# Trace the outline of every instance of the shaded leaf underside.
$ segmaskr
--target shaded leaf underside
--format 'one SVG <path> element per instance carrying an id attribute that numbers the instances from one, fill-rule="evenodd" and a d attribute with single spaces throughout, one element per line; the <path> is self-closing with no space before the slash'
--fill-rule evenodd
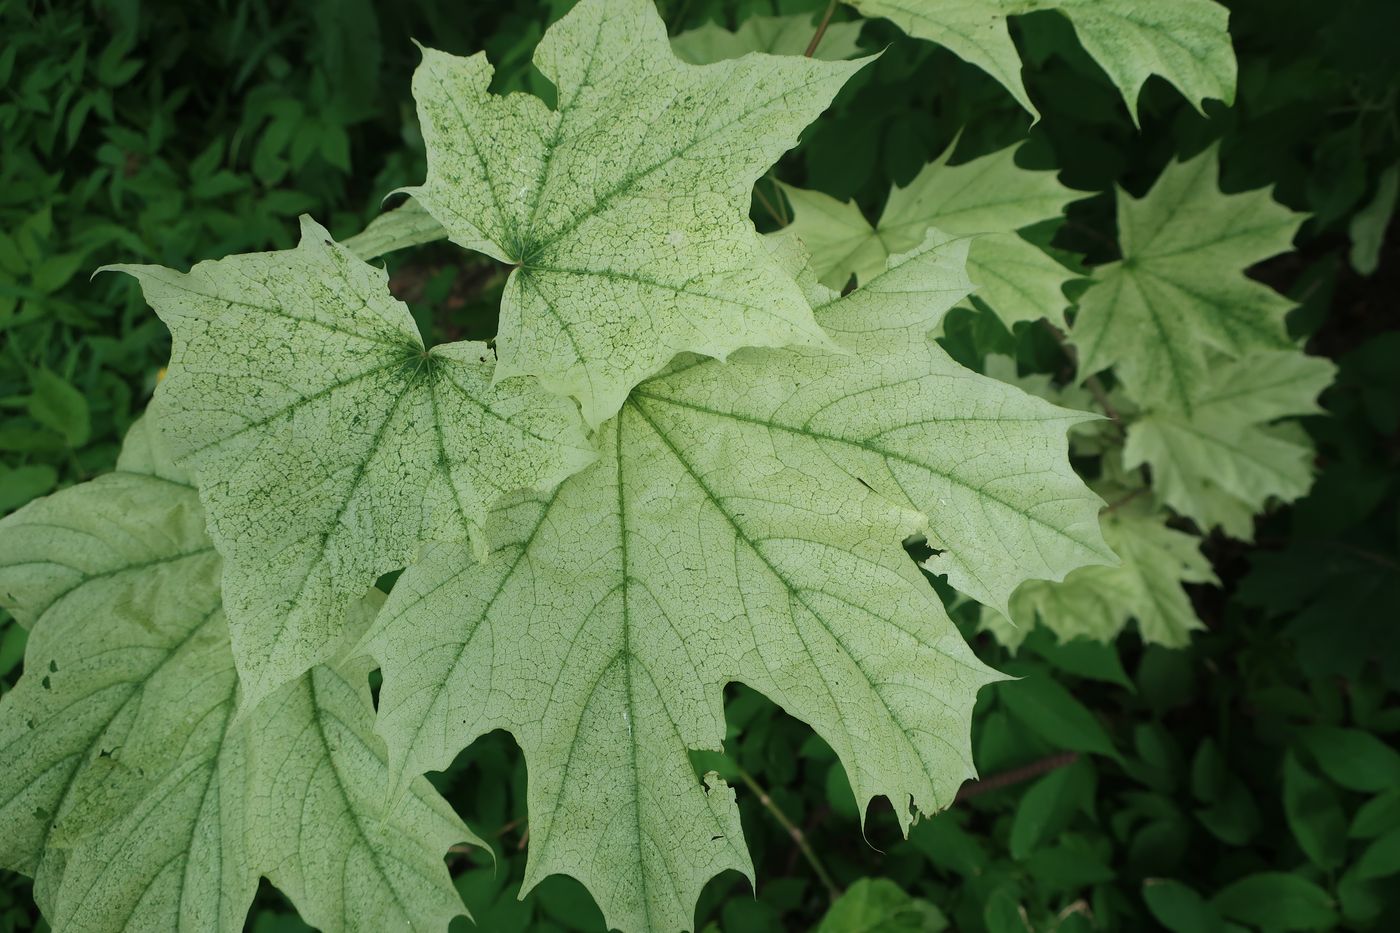
<path id="1" fill-rule="evenodd" d="M 1006 87 L 1024 108 L 1039 117 L 1020 78 L 1020 59 L 1008 30 L 1007 18 L 1042 10 L 1055 10 L 1070 20 L 1083 47 L 1101 66 L 1122 95 L 1135 120 L 1140 89 L 1150 75 L 1158 74 L 1176 86 L 1195 107 L 1206 97 L 1233 102 L 1237 68 L 1228 30 L 1228 9 L 1212 0 L 1172 0 L 1168 2 L 1143 2 L 1139 0 L 852 0 L 852 5 L 865 14 L 888 18 L 910 35 L 936 42 L 984 70 Z"/>

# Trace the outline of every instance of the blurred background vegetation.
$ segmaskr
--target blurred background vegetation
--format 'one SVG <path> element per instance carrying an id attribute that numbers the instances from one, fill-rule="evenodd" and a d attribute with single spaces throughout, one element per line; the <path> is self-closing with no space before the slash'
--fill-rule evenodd
<path id="1" fill-rule="evenodd" d="M 1044 114 L 1020 156 L 1026 166 L 1060 168 L 1064 182 L 1093 195 L 1073 206 L 1055 241 L 1096 261 L 1112 259 L 1114 185 L 1140 195 L 1169 160 L 1220 141 L 1226 192 L 1270 185 L 1284 204 L 1311 214 L 1292 252 L 1253 272 L 1300 303 L 1289 326 L 1342 368 L 1321 416 L 1306 422 L 1319 448 L 1318 481 L 1307 499 L 1261 518 L 1253 546 L 1215 536 L 1205 546 L 1223 586 L 1191 588 L 1205 631 L 1185 650 L 1146 648 L 1131 634 L 1110 645 L 1056 642 L 1038 629 L 1014 658 L 974 631 L 976 611 L 944 593 L 987 661 L 1022 678 L 984 691 L 973 730 L 981 781 L 902 841 L 889 808 L 877 802 L 862 826 L 841 768 L 811 731 L 747 689 L 730 690 L 728 754 L 696 758 L 734 783 L 759 876 L 756 896 L 737 875 L 716 878 L 700 902 L 696 926 L 731 933 L 810 929 L 991 931 L 1400 929 L 1400 298 L 1400 241 L 1385 238 L 1400 160 L 1400 5 L 1391 0 L 1228 0 L 1241 80 L 1237 104 L 1196 113 L 1169 85 L 1153 79 L 1144 90 L 1141 131 L 1061 17 L 1043 12 L 1013 20 L 1031 95 Z M 457 0 L 91 0 L 0 0 L 0 512 L 111 468 L 120 436 L 148 400 L 169 349 L 167 334 L 126 278 L 89 275 L 107 261 L 151 261 L 183 269 L 200 259 L 293 245 L 297 214 L 311 212 L 341 238 L 360 230 L 390 190 L 422 180 L 423 154 L 408 89 L 417 40 L 463 55 L 484 48 L 497 67 L 496 89 L 551 93 L 528 61 L 543 28 L 569 8 L 568 0 L 468 3 Z M 861 45 L 886 54 L 859 75 L 774 175 L 876 208 L 892 183 L 904 183 L 956 137 L 959 161 L 1024 139 L 1029 119 L 993 80 L 950 54 L 878 22 L 866 25 Z M 506 735 L 480 740 L 435 781 L 496 852 L 453 852 L 450 867 L 483 930 L 601 930 L 601 917 L 579 884 L 558 877 L 517 901 L 528 838 L 522 758 Z M 389 259 L 392 285 L 432 340 L 491 336 L 503 277 L 493 263 L 440 246 Z M 1008 332 L 989 314 L 959 311 L 947 322 L 945 346 L 973 369 L 990 353 L 1015 355 L 1024 368 L 1055 372 L 1066 363 L 1041 327 Z M 820 0 L 662 0 L 671 29 L 821 8 Z M 25 879 L 0 877 L 0 931 L 39 925 Z M 249 924 L 263 933 L 304 928 L 275 890 L 264 888 Z M 0 617 L 0 689 L 19 677 L 25 634 Z M 760 206 L 754 220 L 768 230 L 777 222 Z"/>

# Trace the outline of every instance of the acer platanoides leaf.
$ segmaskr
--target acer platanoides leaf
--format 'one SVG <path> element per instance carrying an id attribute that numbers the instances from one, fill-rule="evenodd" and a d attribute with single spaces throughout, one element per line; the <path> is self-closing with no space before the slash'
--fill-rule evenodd
<path id="1" fill-rule="evenodd" d="M 0 865 L 34 875 L 36 899 L 55 928 L 74 931 L 195 929 L 241 931 L 261 873 L 290 896 L 308 922 L 324 930 L 440 927 L 463 910 L 441 858 L 451 843 L 477 841 L 424 780 L 414 780 L 392 811 L 386 811 L 384 745 L 372 731 L 373 715 L 364 665 L 318 666 L 239 720 L 234 715 L 238 683 L 219 597 L 220 560 L 206 534 L 197 493 L 154 447 L 143 420 L 130 433 L 116 472 L 37 501 L 0 522 L 0 600 L 32 626 L 22 678 L 0 702 Z M 362 631 L 380 600 L 352 607 L 354 631 Z"/>
<path id="2" fill-rule="evenodd" d="M 438 222 L 414 200 L 409 198 L 395 208 L 376 217 L 359 233 L 345 240 L 341 245 L 355 256 L 367 261 L 397 250 L 436 241 L 445 238 L 446 232 Z"/>
<path id="3" fill-rule="evenodd" d="M 515 265 L 502 297 L 496 379 L 534 374 L 548 390 L 578 398 L 586 421 L 594 427 L 615 413 L 630 389 L 686 350 L 721 358 L 741 346 L 823 345 L 826 339 L 792 281 L 767 256 L 747 216 L 753 184 L 864 62 L 827 62 L 792 56 L 753 55 L 705 66 L 690 65 L 673 55 L 663 23 L 649 0 L 583 0 L 546 32 L 533 61 L 558 90 L 556 107 L 521 92 L 500 97 L 487 90 L 493 72 L 483 53 L 465 59 L 428 49 L 413 81 L 429 162 L 426 182 L 408 192 L 464 247 Z"/>
<path id="4" fill-rule="evenodd" d="M 531 379 L 493 380 L 494 356 L 483 342 L 457 342 L 426 349 L 406 306 L 389 295 L 386 272 L 357 258 L 306 217 L 296 249 L 198 263 L 188 274 L 153 266 L 115 266 L 139 279 L 148 301 L 171 329 L 174 341 L 170 366 L 154 397 L 164 438 L 175 458 L 193 469 L 209 518 L 209 530 L 225 559 L 224 596 L 244 698 L 253 703 L 338 651 L 346 611 L 383 574 L 411 562 L 424 541 L 434 536 L 478 536 L 485 513 L 497 496 L 522 488 L 549 488 L 592 459 L 574 404 L 542 391 Z"/>
<path id="5" fill-rule="evenodd" d="M 1321 412 L 1316 398 L 1331 382 L 1337 369 L 1330 361 L 1293 350 L 1257 352 L 1238 360 L 1216 363 L 1190 393 L 1188 415 L 1171 408 L 1146 411 L 1129 425 L 1123 454 L 1125 466 L 1150 465 L 1155 490 L 1163 502 L 1195 521 L 1204 532 L 1218 526 L 1233 537 L 1248 540 L 1253 536 L 1253 518 L 1270 500 L 1293 501 L 1306 493 L 1312 482 L 1314 452 L 1308 436 L 1295 424 L 1274 424 L 1278 419 Z"/>
<path id="6" fill-rule="evenodd" d="M 947 165 L 955 147 L 951 145 L 937 159 L 925 167 L 908 186 L 893 188 L 879 221 L 872 227 L 853 201 L 843 203 L 823 193 L 783 185 L 794 215 L 791 227 L 812 254 L 811 264 L 823 285 L 840 290 L 854 275 L 860 284 L 882 274 L 890 257 L 917 247 L 931 228 L 959 236 L 977 235 L 968 255 L 968 274 L 977 288 L 976 294 L 1011 328 L 1018 321 L 1046 318 L 1063 328 L 1066 299 L 1062 289 L 1067 281 L 1079 277 L 1015 231 L 1061 214 L 1066 204 L 1084 195 L 1060 184 L 1054 172 L 1022 169 L 1014 163 L 1015 149 L 1009 148 L 954 166 Z"/>
<path id="7" fill-rule="evenodd" d="M 1065 430 L 1081 417 L 956 366 L 924 334 L 970 288 L 962 268 L 967 243 L 933 236 L 910 256 L 896 257 L 889 272 L 843 299 L 828 291 L 816 316 L 848 351 L 755 348 L 735 353 L 726 364 L 692 357 L 639 386 L 601 432 L 600 460 L 549 495 L 524 498 L 497 510 L 490 558 L 480 563 L 461 544 L 438 544 L 403 574 L 364 644 L 384 667 L 379 729 L 408 773 L 440 768 L 476 736 L 500 727 L 515 733 L 529 763 L 530 855 L 525 889 L 555 871 L 578 877 L 594 894 L 609 924 L 627 930 L 685 928 L 704 882 L 726 868 L 753 876 L 731 791 L 714 775 L 697 782 L 687 752 L 719 748 L 724 732 L 722 689 L 731 680 L 749 684 L 816 729 L 837 750 L 862 809 L 876 795 L 891 798 L 901 824 L 948 803 L 972 770 L 967 725 L 977 690 L 997 677 L 972 655 L 901 542 L 923 533 L 947 549 L 934 566 L 959 584 L 1001 602 L 1026 575 L 1062 574 L 1091 559 L 1110 559 L 1095 518 L 1099 502 L 1068 469 Z"/>
<path id="8" fill-rule="evenodd" d="M 982 69 L 1006 87 L 1024 108 L 1040 118 L 1020 78 L 1020 60 L 1008 29 L 1007 18 L 1043 10 L 1056 10 L 1071 21 L 1082 46 L 1101 66 L 1122 95 L 1135 122 L 1138 117 L 1138 94 L 1149 76 L 1156 73 L 1177 87 L 1195 107 L 1206 97 L 1233 103 L 1237 68 L 1228 30 L 1228 9 L 1213 0 L 849 0 L 862 13 L 889 19 L 910 35 L 935 42 Z"/>
<path id="9" fill-rule="evenodd" d="M 1121 561 L 1117 566 L 1087 566 L 1074 570 L 1062 582 L 1029 581 L 1018 588 L 1010 602 L 1010 623 L 995 610 L 983 606 L 981 627 L 992 632 L 999 642 L 1014 649 L 1037 623 L 1048 627 L 1062 643 L 1079 637 L 1105 642 L 1115 639 L 1134 618 L 1143 641 L 1176 648 L 1188 645 L 1191 632 L 1203 628 L 1182 583 L 1219 583 L 1195 536 L 1166 526 L 1166 512 L 1127 506 L 1102 517 L 1104 537 Z"/>
<path id="10" fill-rule="evenodd" d="M 1303 217 L 1275 202 L 1266 189 L 1226 196 L 1218 190 L 1218 155 L 1213 148 L 1189 160 L 1169 165 L 1150 191 L 1139 200 L 1120 192 L 1118 207 L 1119 240 L 1123 259 L 1094 269 L 1095 284 L 1082 296 L 1070 338 L 1078 350 L 1081 378 L 1110 367 L 1137 403 L 1148 408 L 1169 408 L 1188 418 L 1193 414 L 1192 396 L 1207 377 L 1212 353 L 1235 358 L 1253 351 L 1291 348 L 1283 316 L 1294 304 L 1267 286 L 1244 277 L 1245 268 L 1288 249 Z"/>

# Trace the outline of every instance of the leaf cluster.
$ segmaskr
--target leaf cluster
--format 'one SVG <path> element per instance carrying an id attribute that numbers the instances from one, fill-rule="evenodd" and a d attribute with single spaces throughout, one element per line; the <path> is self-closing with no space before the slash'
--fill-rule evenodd
<path id="1" fill-rule="evenodd" d="M 208 311 L 151 291 L 189 284 L 178 272 L 142 271 L 148 296 L 177 334 L 166 398 L 228 398 L 219 374 L 333 403 L 304 426 L 213 451 L 208 415 L 165 405 L 163 441 L 200 474 L 212 543 L 187 478 L 133 431 L 116 472 L 30 506 L 103 535 L 150 530 L 213 561 L 162 579 L 93 566 L 72 543 L 26 539 L 17 515 L 5 546 L 82 567 L 68 603 L 28 606 L 0 634 L 7 711 L 96 702 L 86 659 L 137 645 L 120 625 L 102 640 L 84 634 L 85 605 L 142 606 L 124 620 L 161 634 L 118 679 L 111 721 L 70 724 L 69 782 L 41 818 L 49 854 L 11 866 L 37 875 L 33 896 L 59 925 L 102 928 L 141 882 L 168 891 L 169 875 L 113 877 L 108 864 L 190 866 L 223 851 L 230 924 L 250 899 L 257 926 L 299 927 L 263 873 L 320 928 L 443 922 L 464 904 L 483 929 L 588 930 L 688 924 L 715 929 L 1384 929 L 1393 921 L 1396 640 L 1381 607 L 1396 600 L 1393 344 L 1382 321 L 1397 139 L 1394 77 L 1376 40 L 1387 5 L 1228 4 L 1240 75 L 1232 107 L 1225 86 L 1164 68 L 1148 81 L 1117 66 L 1072 4 L 983 4 L 1010 38 L 987 60 L 907 24 L 838 13 L 816 56 L 832 63 L 882 47 L 754 190 L 753 223 L 801 235 L 813 260 L 780 236 L 729 269 L 590 249 L 651 216 L 626 206 L 571 245 L 566 217 L 548 238 L 517 236 L 568 190 L 521 186 L 525 214 L 432 200 L 444 142 L 406 112 L 410 33 L 453 53 L 488 52 L 482 122 L 499 94 L 523 89 L 553 112 L 569 112 L 568 57 L 531 64 L 546 27 L 572 4 L 468 11 L 425 2 L 308 4 L 277 13 L 254 2 L 146 13 L 106 3 L 97 22 L 5 5 L 5 171 L 3 492 L 6 510 L 113 465 L 120 437 L 162 375 L 166 339 L 133 290 L 77 272 L 134 257 L 178 269 L 207 256 L 284 247 L 279 293 L 342 279 L 363 309 L 354 340 L 298 373 L 304 348 L 251 316 L 224 319 L 226 334 L 188 329 Z M 930 707 L 898 704 L 853 731 L 832 724 L 871 709 L 848 685 L 827 713 L 810 676 L 771 676 L 723 650 L 751 612 L 705 578 L 715 623 L 641 654 L 628 649 L 632 625 L 686 614 L 691 557 L 718 551 L 757 555 L 736 594 L 799 605 L 784 624 L 801 632 L 814 595 L 865 602 L 888 586 L 936 621 L 925 641 L 966 638 L 974 649 L 918 659 L 1014 674 L 939 728 L 971 749 L 912 768 L 887 752 Z M 1073 571 L 1103 547 L 1091 522 L 1052 517 L 1074 544 L 1004 522 L 1036 500 L 969 499 L 987 524 L 965 523 L 929 479 L 996 445 L 959 427 L 946 460 L 848 435 L 861 418 L 925 414 L 968 369 L 993 378 L 949 403 L 1019 405 L 1046 433 L 1014 441 L 1037 470 L 1073 421 L 1073 465 L 1107 505 L 1101 533 L 1120 561 Z M 635 303 L 693 312 L 617 276 L 638 273 L 674 294 L 706 277 L 788 311 L 787 331 L 716 344 L 661 343 L 656 359 L 768 342 L 798 349 L 737 350 L 722 368 L 686 356 L 638 391 L 603 352 L 566 359 L 529 324 L 532 312 Z M 678 55 L 694 63 L 759 49 L 800 56 L 822 3 L 660 3 Z M 444 391 L 559 436 L 548 392 L 579 400 L 585 416 L 560 455 L 486 457 Z M 406 442 L 333 493 L 336 517 L 297 510 L 324 457 L 355 453 L 327 424 L 385 413 L 376 437 L 440 436 L 436 461 Z M 589 813 L 627 814 L 679 843 L 660 856 L 589 828 Z M 819 657 L 818 669 L 906 678 L 879 642 Z M 162 815 L 201 845 L 163 850 L 142 823 L 173 788 L 193 803 Z M 331 863 L 289 829 L 298 799 L 338 841 Z M 598 149 L 544 157 L 567 178 L 618 149 L 619 123 Z M 266 260 L 249 255 L 206 266 L 211 295 L 227 295 L 217 269 L 266 280 Z M 527 588 L 551 612 L 499 611 L 480 594 Z M 671 216 L 657 232 L 677 251 L 717 228 Z M 257 801 L 210 816 L 211 787 L 259 787 Z M 430 182 L 357 236 L 385 191 L 422 179 Z M 831 386 L 826 426 L 791 398 L 806 383 Z M 0 923 L 28 926 L 28 894 L 0 889 Z M 286 542 L 309 528 L 325 564 L 310 575 Z M 388 383 L 335 401 L 341 383 L 383 363 Z M 950 811 L 909 825 L 905 794 L 927 793 Z M 198 676 L 200 721 L 169 724 L 197 708 L 161 692 Z M 820 550 L 837 544 L 894 575 L 878 580 Z M 307 209 L 323 219 L 290 251 L 289 218 Z M 630 787 L 690 792 L 648 812 Z M 985 527 L 1018 542 L 994 573 Z M 681 904 L 644 890 L 663 861 Z M 13 742 L 11 778 L 48 760 Z M 442 501 L 417 519 L 389 490 Z M 870 550 L 870 533 L 909 546 L 929 580 L 896 547 Z M 435 87 L 463 79 L 456 57 L 443 55 Z M 494 133 L 517 159 L 516 112 Z M 180 755 L 145 737 L 190 731 Z M 964 239 L 968 282 L 951 247 L 929 228 Z M 416 866 L 401 876 L 365 865 L 387 857 Z M 538 486 L 485 515 L 497 491 Z M 356 263 L 392 249 L 386 276 Z M 800 527 L 781 553 L 759 539 Z M 696 332 L 729 339 L 720 315 Z M 879 401 L 840 408 L 854 387 Z M 606 665 L 630 653 L 654 671 Z M 279 774 L 284 752 L 311 770 Z M 744 450 L 751 471 L 712 449 Z M 873 613 L 920 629 L 891 605 Z M 520 687 L 547 671 L 553 692 Z M 340 515 L 362 524 L 335 543 Z M 613 867 L 582 870 L 584 850 Z M 620 612 L 604 589 L 623 578 Z M 659 497 L 673 510 L 638 521 Z"/>

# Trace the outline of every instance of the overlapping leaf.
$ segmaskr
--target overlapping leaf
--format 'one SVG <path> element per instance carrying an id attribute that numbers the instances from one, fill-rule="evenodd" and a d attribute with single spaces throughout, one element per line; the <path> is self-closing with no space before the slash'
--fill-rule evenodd
<path id="1" fill-rule="evenodd" d="M 752 874 L 731 793 L 713 774 L 703 787 L 694 780 L 688 749 L 718 749 L 724 733 L 722 690 L 727 681 L 745 681 L 812 725 L 839 753 L 861 807 L 877 794 L 891 798 L 901 824 L 947 803 L 971 771 L 967 722 L 978 687 L 995 678 L 969 651 L 900 542 L 923 531 L 945 552 L 933 562 L 957 584 L 1000 603 L 1025 576 L 1058 576 L 1091 559 L 1110 559 L 1094 518 L 1099 501 L 1068 470 L 1064 434 L 1078 416 L 957 367 L 922 335 L 970 286 L 961 270 L 967 242 L 933 237 L 885 274 L 842 300 L 825 291 L 818 318 L 850 352 L 756 349 L 736 353 L 726 364 L 692 358 L 638 387 L 601 433 L 600 461 L 544 497 L 523 498 L 496 513 L 491 557 L 481 564 L 460 544 L 442 544 L 405 572 L 365 643 L 384 668 L 379 729 L 409 773 L 442 766 L 477 735 L 501 727 L 515 733 L 529 761 L 531 836 L 527 889 L 552 872 L 567 872 L 588 885 L 610 924 L 627 930 L 684 928 L 703 883 L 726 867 Z"/>
<path id="2" fill-rule="evenodd" d="M 450 846 L 463 842 L 486 846 L 466 829 L 449 804 L 421 777 L 408 785 L 408 792 L 385 805 L 390 778 L 382 739 L 372 731 L 373 706 L 368 688 L 368 664 L 351 662 L 334 667 L 320 665 L 276 694 L 251 714 L 249 726 L 253 765 L 249 782 L 255 813 L 250 816 L 249 849 L 264 874 L 291 899 L 306 922 L 323 931 L 416 929 L 443 930 L 454 916 L 466 913 L 442 859 Z"/>
<path id="3" fill-rule="evenodd" d="M 499 495 L 519 488 L 550 488 L 593 456 L 572 403 L 545 393 L 530 380 L 493 381 L 494 359 L 485 343 L 459 342 L 426 349 L 406 306 L 389 296 L 385 272 L 354 257 L 314 222 L 304 218 L 302 243 L 294 250 L 246 255 L 197 264 L 188 274 L 153 266 L 119 266 L 139 279 L 148 299 L 175 338 L 169 373 L 155 395 L 165 437 L 175 457 L 193 467 L 209 517 L 209 530 L 225 559 L 224 595 L 244 697 L 253 703 L 336 652 L 347 612 L 380 575 L 410 562 L 424 540 L 434 536 L 477 536 L 486 510 Z"/>
<path id="4" fill-rule="evenodd" d="M 820 192 L 783 187 L 795 213 L 792 228 L 812 252 L 812 264 L 824 285 L 840 290 L 853 276 L 862 283 L 883 272 L 891 255 L 914 249 L 932 227 L 954 235 L 979 235 L 969 254 L 968 271 L 979 297 L 1008 324 L 1045 317 L 1063 328 L 1066 300 L 1061 287 L 1075 275 L 1041 250 L 1016 234 L 1017 230 L 1060 215 L 1066 203 L 1081 196 L 1059 183 L 1053 171 L 1032 171 L 1016 166 L 1012 147 L 956 166 L 948 166 L 953 146 L 924 168 L 907 187 L 893 189 L 878 223 L 872 227 L 854 202 L 842 203 Z"/>
<path id="5" fill-rule="evenodd" d="M 1126 470 L 1121 463 L 1122 428 L 1106 418 L 1076 426 L 1071 436 L 1071 449 L 1082 455 L 1100 458 L 1099 490 L 1111 504 L 1100 517 L 1105 539 L 1117 557 L 1117 563 L 1077 568 L 1061 582 L 1030 580 L 1018 587 L 1009 603 L 1009 614 L 983 606 L 980 626 L 1014 651 L 1037 623 L 1048 627 L 1062 642 L 1080 638 L 1110 642 L 1135 618 L 1143 640 L 1176 648 L 1186 644 L 1192 631 L 1202 627 L 1182 584 L 1216 582 L 1210 563 L 1199 551 L 1200 538 L 1168 526 L 1168 515 L 1135 472 Z M 1098 405 L 1092 394 L 1076 384 L 1057 386 L 1044 374 L 1019 375 L 1014 359 L 992 354 L 985 359 L 985 372 L 1057 404 L 1087 410 Z M 1117 411 L 1137 415 L 1120 393 L 1115 393 Z"/>
<path id="6" fill-rule="evenodd" d="M 1283 320 L 1292 303 L 1266 286 L 1245 277 L 1243 270 L 1288 248 L 1303 218 L 1274 201 L 1266 189 L 1228 196 L 1218 190 L 1218 156 L 1214 148 L 1184 162 L 1169 165 L 1152 189 L 1140 200 L 1120 193 L 1118 208 L 1119 239 L 1123 260 L 1096 268 L 1094 285 L 1082 298 L 1071 336 L 1078 349 L 1081 377 L 1110 367 L 1142 407 L 1171 409 L 1188 418 L 1193 413 L 1193 395 L 1207 376 L 1212 355 L 1240 356 L 1258 350 L 1291 348 Z"/>
<path id="7" fill-rule="evenodd" d="M 425 782 L 417 780 L 392 812 L 385 811 L 383 743 L 369 730 L 373 714 L 363 665 L 316 668 L 246 717 L 234 721 L 237 682 L 219 598 L 219 558 L 206 534 L 197 495 L 153 446 L 138 423 L 114 473 L 38 501 L 0 522 L 0 600 L 33 627 L 23 678 L 0 702 L 0 865 L 35 875 L 36 897 L 55 928 L 76 931 L 183 929 L 241 930 L 261 873 L 289 893 L 307 921 L 325 930 L 439 927 L 463 911 L 441 858 L 449 844 L 474 838 Z M 354 629 L 362 629 L 373 607 L 362 607 Z"/>
<path id="8" fill-rule="evenodd" d="M 1165 525 L 1165 512 L 1127 508 L 1103 516 L 1104 537 L 1121 561 L 1117 566 L 1085 566 L 1074 571 L 1061 582 L 1030 581 L 1018 588 L 1010 602 L 1010 623 L 995 610 L 983 607 L 982 627 L 993 632 L 1000 642 L 1014 648 L 1037 623 L 1048 627 L 1062 642 L 1082 637 L 1104 642 L 1115 639 L 1134 618 L 1144 641 L 1172 647 L 1185 647 L 1193 630 L 1203 629 L 1182 583 L 1218 583 L 1208 560 L 1200 553 L 1200 538 Z"/>
<path id="9" fill-rule="evenodd" d="M 446 229 L 455 243 L 516 265 L 506 285 L 500 317 L 498 378 L 534 374 L 549 390 L 576 397 L 590 426 L 614 415 L 630 389 L 685 350 L 720 357 L 742 346 L 820 345 L 826 340 L 797 289 L 757 245 L 748 213 L 752 183 L 787 149 L 861 63 L 816 61 L 798 56 L 753 55 L 707 66 L 688 65 L 672 54 L 664 25 L 649 0 L 584 0 L 547 32 L 533 61 L 558 90 L 555 108 L 525 94 L 498 96 L 487 91 L 493 70 L 482 53 L 465 59 L 428 49 L 413 81 L 428 155 L 428 179 L 411 193 Z"/>
<path id="10" fill-rule="evenodd" d="M 692 64 L 708 64 L 739 57 L 753 52 L 797 56 L 803 55 L 816 34 L 817 24 L 812 15 L 796 14 L 784 16 L 752 16 L 745 18 L 736 30 L 731 31 L 711 22 L 677 35 L 671 41 L 672 49 L 679 58 Z M 859 52 L 858 38 L 865 23 L 858 20 L 850 22 L 833 22 L 828 25 L 813 53 L 814 57 L 826 60 L 839 60 L 852 57 Z"/>
<path id="11" fill-rule="evenodd" d="M 948 0 L 851 0 L 852 5 L 867 15 L 888 18 L 910 35 L 934 41 L 984 70 L 1006 87 L 1023 107 L 1039 116 L 1020 79 L 1020 60 L 1008 30 L 1008 18 L 1042 10 L 1056 10 L 1070 20 L 1085 50 L 1099 63 L 1121 94 L 1136 119 L 1139 91 L 1149 76 L 1156 73 L 1173 84 L 1196 106 L 1204 97 L 1233 102 L 1237 68 L 1227 27 L 1228 10 L 1211 0 Z"/>
<path id="12" fill-rule="evenodd" d="M 1311 441 L 1295 424 L 1272 425 L 1277 419 L 1320 412 L 1316 397 L 1332 380 L 1336 368 L 1327 360 L 1286 350 L 1251 354 L 1243 359 L 1216 365 L 1189 394 L 1188 415 L 1169 408 L 1147 412 L 1128 427 L 1124 458 L 1127 467 L 1150 465 L 1155 488 L 1162 501 L 1206 530 L 1218 526 L 1236 538 L 1252 539 L 1253 516 L 1272 498 L 1291 502 L 1309 489 L 1313 474 Z"/>

